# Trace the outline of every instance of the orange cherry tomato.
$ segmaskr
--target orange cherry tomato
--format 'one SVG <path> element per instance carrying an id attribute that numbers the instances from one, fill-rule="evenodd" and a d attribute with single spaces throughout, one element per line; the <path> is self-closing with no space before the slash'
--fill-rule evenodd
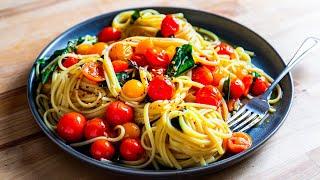
<path id="1" fill-rule="evenodd" d="M 113 126 L 117 125 L 121 125 L 128 122 L 133 122 L 134 118 L 134 111 L 132 107 L 128 105 L 127 105 L 121 101 L 116 101 L 112 102 L 107 106 L 105 115 L 107 123 Z"/>
<path id="2" fill-rule="evenodd" d="M 90 148 L 90 152 L 93 158 L 98 159 L 96 160 L 101 160 L 101 158 L 102 158 L 106 159 L 111 160 L 115 154 L 115 149 L 111 143 L 106 140 L 102 139 L 98 139 L 100 140 L 97 140 L 93 143 L 92 144 Z"/>
<path id="3" fill-rule="evenodd" d="M 146 59 L 148 63 L 151 67 L 152 68 L 156 68 L 154 69 L 161 68 L 167 68 L 167 67 L 170 63 L 170 59 L 166 51 L 162 50 L 158 48 L 148 48 L 145 54 Z"/>
<path id="4" fill-rule="evenodd" d="M 168 79 L 163 76 L 157 76 L 153 78 L 149 84 L 148 92 L 147 92 L 149 96 L 153 101 L 160 100 L 167 100 L 171 99 L 174 94 L 174 84 Z"/>
<path id="5" fill-rule="evenodd" d="M 87 122 L 84 129 L 84 135 L 86 139 L 91 139 L 99 136 L 103 136 L 106 130 L 106 127 L 102 119 L 100 118 L 94 118 L 92 119 L 87 121 Z"/>
<path id="6" fill-rule="evenodd" d="M 89 54 L 90 50 L 91 49 L 93 45 L 89 44 L 81 44 L 77 46 L 76 53 L 78 54 L 85 55 Z"/>
<path id="7" fill-rule="evenodd" d="M 107 46 L 107 44 L 103 42 L 99 42 L 95 44 L 94 44 L 89 50 L 88 54 L 99 54 L 101 56 L 104 50 Z"/>
<path id="8" fill-rule="evenodd" d="M 218 51 L 217 53 L 223 55 L 229 55 L 229 56 L 234 53 L 234 50 L 229 44 L 222 42 L 217 46 L 219 50 Z"/>
<path id="9" fill-rule="evenodd" d="M 98 62 L 88 62 L 83 65 L 82 70 L 83 75 L 90 80 L 97 82 L 100 82 L 105 80 L 104 75 L 104 71 L 102 65 L 102 63 Z"/>
<path id="10" fill-rule="evenodd" d="M 194 68 L 192 71 L 192 80 L 200 83 L 204 85 L 209 85 L 213 83 L 213 76 L 211 72 L 208 68 L 204 66 L 199 66 L 201 67 Z"/>
<path id="11" fill-rule="evenodd" d="M 261 95 L 262 94 L 268 89 L 269 85 L 269 83 L 265 81 L 267 80 L 263 79 L 265 78 L 259 77 L 255 79 L 252 85 L 252 87 L 251 91 L 252 95 L 257 96 Z"/>
<path id="12" fill-rule="evenodd" d="M 173 15 L 166 15 L 166 16 L 163 20 L 161 24 L 161 33 L 164 37 L 168 37 L 173 35 L 177 32 L 179 31 L 179 25 L 174 19 L 172 16 Z"/>
<path id="13" fill-rule="evenodd" d="M 106 27 L 101 30 L 101 31 L 98 35 L 98 39 L 101 43 L 102 42 L 117 41 L 118 40 L 121 38 L 121 31 L 117 30 L 116 28 L 110 27 Z"/>
<path id="14" fill-rule="evenodd" d="M 154 45 L 151 39 L 147 39 L 143 40 L 136 46 L 135 51 L 136 54 L 145 54 L 147 50 L 147 49 L 155 47 L 154 46 Z"/>
<path id="15" fill-rule="evenodd" d="M 245 87 L 243 83 L 240 79 L 237 78 L 237 79 L 231 81 L 230 88 L 230 95 L 233 99 L 237 99 L 241 97 L 244 93 L 245 89 Z"/>
<path id="16" fill-rule="evenodd" d="M 140 142 L 140 140 L 129 138 L 125 138 L 127 139 L 123 139 L 120 146 L 120 154 L 122 158 L 128 161 L 135 161 L 140 159 L 144 153 L 145 151 Z"/>
<path id="17" fill-rule="evenodd" d="M 252 139 L 247 133 L 241 132 L 235 132 L 231 135 L 233 136 L 227 140 L 227 151 L 234 154 L 239 153 L 244 151 L 250 147 L 251 147 L 252 143 Z"/>
<path id="18" fill-rule="evenodd" d="M 62 63 L 63 66 L 67 68 L 79 62 L 80 61 L 76 58 L 72 57 L 67 57 L 69 58 L 64 59 Z"/>
<path id="19" fill-rule="evenodd" d="M 211 105 L 215 106 L 219 106 L 220 105 L 222 100 L 222 96 L 218 89 L 215 87 L 211 85 L 207 85 L 197 91 L 196 96 L 196 102 L 198 103 Z"/>
<path id="20" fill-rule="evenodd" d="M 244 96 L 247 96 L 250 90 L 250 88 L 253 82 L 253 76 L 251 75 L 246 75 L 242 80 L 243 83 L 245 88 L 244 91 Z"/>
<path id="21" fill-rule="evenodd" d="M 130 122 L 123 124 L 123 126 L 125 130 L 125 136 L 123 137 L 127 138 L 131 138 L 136 139 L 134 138 L 139 138 L 140 134 L 140 130 L 139 126 L 134 123 Z"/>
<path id="22" fill-rule="evenodd" d="M 129 63 L 125 61 L 117 60 L 116 61 L 112 61 L 112 63 L 115 73 L 123 72 L 124 71 L 128 69 L 129 67 Z"/>
<path id="23" fill-rule="evenodd" d="M 84 128 L 86 123 L 86 119 L 82 114 L 75 112 L 71 112 L 63 115 L 59 120 L 57 126 L 57 132 L 60 137 L 65 140 L 69 142 L 75 142 L 81 140 L 83 136 Z"/>
<path id="24" fill-rule="evenodd" d="M 120 60 L 126 61 L 130 59 L 132 59 L 131 58 L 133 54 L 133 48 L 128 44 L 120 43 L 116 43 L 118 44 L 113 45 L 111 49 L 110 48 L 109 56 L 111 60 L 111 61 Z"/>

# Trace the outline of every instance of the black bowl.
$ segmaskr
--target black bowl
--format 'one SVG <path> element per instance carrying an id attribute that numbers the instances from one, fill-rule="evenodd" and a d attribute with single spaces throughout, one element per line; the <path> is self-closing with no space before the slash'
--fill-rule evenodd
<path id="1" fill-rule="evenodd" d="M 213 173 L 236 163 L 250 156 L 270 138 L 280 127 L 287 115 L 291 105 L 293 94 L 293 85 L 290 73 L 281 81 L 280 85 L 284 93 L 282 99 L 276 106 L 277 111 L 270 116 L 266 121 L 260 125 L 251 129 L 248 133 L 253 137 L 253 145 L 249 150 L 235 155 L 223 158 L 216 162 L 210 164 L 204 167 L 194 167 L 181 170 L 169 169 L 160 170 L 127 168 L 116 163 L 105 163 L 94 159 L 74 149 L 62 141 L 52 132 L 47 128 L 42 118 L 38 112 L 35 101 L 37 84 L 35 73 L 35 63 L 31 69 L 28 81 L 28 101 L 32 112 L 37 122 L 41 128 L 50 139 L 67 152 L 80 159 L 91 164 L 117 173 L 129 175 L 156 176 L 184 175 Z M 164 7 L 146 7 L 136 9 L 144 9 L 151 8 L 165 14 L 170 14 L 180 12 L 184 14 L 188 21 L 194 25 L 208 29 L 212 31 L 222 38 L 236 45 L 239 45 L 248 50 L 254 51 L 256 55 L 252 60 L 255 65 L 263 70 L 273 77 L 276 77 L 285 67 L 285 63 L 273 47 L 261 37 L 251 30 L 229 19 L 210 13 L 191 9 Z M 126 9 L 108 13 L 101 15 L 85 21 L 71 28 L 59 36 L 48 45 L 40 54 L 38 58 L 49 56 L 57 49 L 65 47 L 68 40 L 77 38 L 86 34 L 95 35 L 105 26 L 111 24 L 113 18 L 118 14 Z"/>

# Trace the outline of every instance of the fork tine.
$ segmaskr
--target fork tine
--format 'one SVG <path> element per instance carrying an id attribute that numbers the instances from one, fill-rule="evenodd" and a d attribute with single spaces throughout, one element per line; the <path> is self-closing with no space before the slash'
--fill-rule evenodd
<path id="1" fill-rule="evenodd" d="M 248 111 L 243 114 L 237 119 L 231 123 L 230 122 L 229 127 L 231 127 L 236 124 L 240 122 L 245 118 L 252 112 Z"/>
<path id="2" fill-rule="evenodd" d="M 261 119 L 259 116 L 254 120 L 246 126 L 239 130 L 239 132 L 241 132 L 245 131 L 249 129 L 255 125 L 259 122 L 261 121 L 262 123 L 269 115 L 267 112 Z"/>
<path id="3" fill-rule="evenodd" d="M 228 124 L 238 117 L 240 115 L 246 110 L 246 105 L 243 106 L 243 107 L 238 110 L 236 114 L 235 114 L 227 120 L 227 122 Z"/>
<path id="4" fill-rule="evenodd" d="M 237 131 L 236 130 L 243 127 L 244 126 L 253 119 L 259 115 L 255 113 L 252 113 L 248 118 L 243 121 L 238 125 L 234 128 L 233 127 L 233 131 Z"/>

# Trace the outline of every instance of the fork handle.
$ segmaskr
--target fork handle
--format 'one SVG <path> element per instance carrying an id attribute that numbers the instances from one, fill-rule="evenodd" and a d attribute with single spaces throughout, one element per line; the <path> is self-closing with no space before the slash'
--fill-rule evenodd
<path id="1" fill-rule="evenodd" d="M 296 64 L 302 60 L 304 56 L 310 52 L 311 52 L 311 48 L 312 49 L 319 43 L 320 39 L 313 37 L 307 37 L 300 46 L 299 48 L 294 54 L 290 61 L 287 65 L 286 67 L 281 73 L 272 83 L 265 93 L 260 96 L 261 99 L 267 99 L 271 94 L 273 90 L 276 86 L 282 79 Z"/>

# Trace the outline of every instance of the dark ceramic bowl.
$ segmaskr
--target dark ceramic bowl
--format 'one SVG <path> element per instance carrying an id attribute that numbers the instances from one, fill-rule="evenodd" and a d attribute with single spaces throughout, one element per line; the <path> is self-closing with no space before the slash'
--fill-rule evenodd
<path id="1" fill-rule="evenodd" d="M 253 137 L 253 145 L 249 150 L 229 157 L 224 157 L 216 162 L 210 164 L 204 167 L 194 167 L 181 170 L 169 169 L 158 170 L 148 169 L 137 169 L 125 167 L 115 163 L 105 163 L 94 159 L 80 152 L 61 141 L 56 135 L 47 128 L 41 116 L 37 111 L 35 100 L 37 84 L 34 65 L 31 69 L 30 75 L 28 81 L 28 99 L 31 110 L 38 124 L 48 137 L 60 147 L 72 155 L 86 162 L 113 172 L 123 174 L 130 175 L 151 176 L 158 177 L 174 175 L 206 174 L 215 172 L 232 165 L 250 156 L 270 138 L 280 127 L 287 115 L 292 101 L 293 93 L 293 84 L 290 74 L 283 79 L 280 84 L 284 93 L 282 99 L 276 106 L 277 111 L 270 116 L 261 125 L 251 129 L 248 133 Z M 261 68 L 271 76 L 276 77 L 285 67 L 285 63 L 273 47 L 261 37 L 251 30 L 231 20 L 211 13 L 188 9 L 163 7 L 146 7 L 157 10 L 162 13 L 169 14 L 181 12 L 192 25 L 202 27 L 212 31 L 222 38 L 234 44 L 239 45 L 248 50 L 254 51 L 256 55 L 252 61 L 257 67 Z M 77 38 L 88 34 L 95 35 L 106 25 L 110 25 L 114 17 L 119 13 L 126 10 L 120 10 L 101 15 L 85 21 L 71 28 L 63 33 L 54 40 L 39 54 L 38 58 L 50 56 L 56 50 L 65 47 L 68 40 Z M 147 9 L 145 8 L 137 8 L 140 9 Z"/>

